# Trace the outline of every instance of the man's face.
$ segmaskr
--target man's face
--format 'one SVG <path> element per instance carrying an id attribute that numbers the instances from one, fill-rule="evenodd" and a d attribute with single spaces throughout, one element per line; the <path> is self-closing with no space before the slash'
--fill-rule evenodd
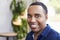
<path id="1" fill-rule="evenodd" d="M 29 7 L 27 17 L 28 15 L 27 20 L 30 27 L 33 32 L 38 32 L 43 30 L 46 26 L 47 15 L 45 11 L 42 7 L 42 6 L 37 5 L 33 5 Z"/>

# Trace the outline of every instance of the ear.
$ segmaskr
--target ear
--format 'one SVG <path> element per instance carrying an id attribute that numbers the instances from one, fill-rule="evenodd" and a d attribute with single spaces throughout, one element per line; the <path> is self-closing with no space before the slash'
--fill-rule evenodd
<path id="1" fill-rule="evenodd" d="M 48 14 L 46 14 L 46 20 L 48 20 Z"/>

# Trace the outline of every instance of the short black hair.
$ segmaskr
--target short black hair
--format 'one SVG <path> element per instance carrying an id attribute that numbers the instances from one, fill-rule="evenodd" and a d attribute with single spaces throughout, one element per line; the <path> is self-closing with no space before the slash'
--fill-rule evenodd
<path id="1" fill-rule="evenodd" d="M 46 5 L 41 2 L 33 2 L 30 6 L 34 5 L 38 5 L 42 6 L 46 13 L 47 15 L 48 11 Z"/>

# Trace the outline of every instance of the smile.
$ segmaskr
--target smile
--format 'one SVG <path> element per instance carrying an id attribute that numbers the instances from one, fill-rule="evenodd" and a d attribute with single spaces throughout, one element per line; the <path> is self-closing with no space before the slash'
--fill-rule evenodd
<path id="1" fill-rule="evenodd" d="M 31 27 L 35 28 L 37 25 L 31 25 Z"/>

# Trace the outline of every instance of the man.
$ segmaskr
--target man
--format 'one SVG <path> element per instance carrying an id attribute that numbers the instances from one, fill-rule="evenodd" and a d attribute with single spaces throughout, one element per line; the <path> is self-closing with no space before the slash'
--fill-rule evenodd
<path id="1" fill-rule="evenodd" d="M 28 33 L 26 39 L 27 40 L 60 40 L 60 36 L 59 33 L 58 33 L 52 29 L 50 27 L 47 23 L 46 25 L 47 18 L 48 20 L 48 16 L 47 13 L 48 15 L 47 11 L 48 13 L 47 8 L 43 3 L 39 2 L 35 2 L 31 4 L 28 9 L 27 20 L 29 25 L 31 29 L 31 32 Z"/>

